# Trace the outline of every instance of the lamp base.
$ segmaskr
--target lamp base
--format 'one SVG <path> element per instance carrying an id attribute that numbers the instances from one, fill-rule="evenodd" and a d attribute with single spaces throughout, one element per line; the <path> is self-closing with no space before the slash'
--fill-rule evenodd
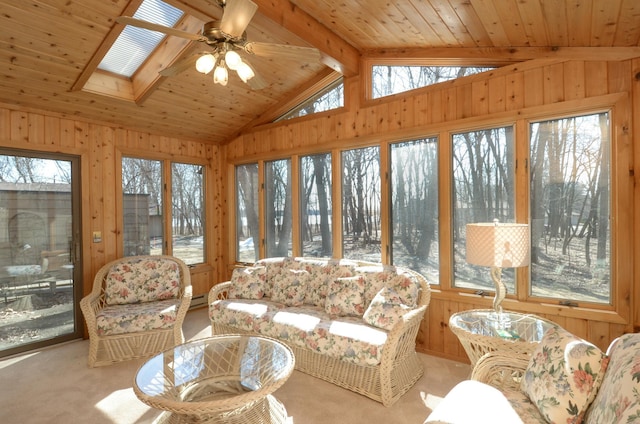
<path id="1" fill-rule="evenodd" d="M 493 266 L 491 268 L 491 276 L 494 283 L 495 289 L 495 296 L 493 302 L 493 308 L 497 314 L 502 314 L 502 309 L 501 304 L 505 297 L 507 291 L 505 286 L 501 280 L 501 268 Z"/>

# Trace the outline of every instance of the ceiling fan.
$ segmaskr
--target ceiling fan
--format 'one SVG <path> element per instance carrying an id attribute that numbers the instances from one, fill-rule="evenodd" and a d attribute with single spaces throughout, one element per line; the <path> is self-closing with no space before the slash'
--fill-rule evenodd
<path id="1" fill-rule="evenodd" d="M 253 89 L 260 89 L 266 87 L 267 83 L 261 77 L 256 74 L 255 69 L 237 53 L 242 52 L 253 55 L 281 60 L 293 60 L 305 62 L 319 62 L 321 57 L 319 50 L 315 48 L 247 41 L 246 29 L 257 10 L 258 6 L 250 0 L 215 0 L 223 9 L 223 14 L 220 21 L 212 21 L 205 23 L 201 34 L 194 34 L 127 16 L 121 16 L 115 19 L 118 23 L 134 26 L 166 34 L 204 43 L 209 46 L 209 50 L 200 52 L 181 60 L 173 65 L 160 71 L 162 76 L 172 76 L 188 69 L 194 65 L 199 72 L 207 74 L 213 71 L 214 82 L 223 85 L 227 85 L 229 74 L 228 69 L 236 71 L 239 77 Z"/>

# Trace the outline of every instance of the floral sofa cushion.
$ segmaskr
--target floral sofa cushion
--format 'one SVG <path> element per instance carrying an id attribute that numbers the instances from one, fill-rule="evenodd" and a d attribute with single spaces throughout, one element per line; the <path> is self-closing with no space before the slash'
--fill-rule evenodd
<path id="1" fill-rule="evenodd" d="M 329 284 L 338 278 L 350 277 L 354 275 L 354 269 L 356 264 L 350 261 L 342 259 L 332 259 L 328 260 L 301 258 L 296 258 L 299 268 L 308 272 L 308 277 L 306 283 L 306 295 L 303 303 L 316 306 L 324 306 L 328 291 Z"/>
<path id="2" fill-rule="evenodd" d="M 107 306 L 100 311 L 96 316 L 98 334 L 102 336 L 137 332 L 162 329 L 167 328 L 172 328 L 176 320 L 178 307 L 180 303 L 180 299 L 170 299 L 156 302 L 148 302 L 133 304 L 119 304 Z"/>
<path id="3" fill-rule="evenodd" d="M 234 268 L 231 279 L 232 284 L 229 293 L 229 298 L 242 299 L 260 299 L 265 296 L 266 273 L 266 267 L 262 266 L 258 266 L 254 267 Z"/>
<path id="4" fill-rule="evenodd" d="M 276 257 L 272 258 L 265 258 L 258 261 L 253 266 L 264 266 L 266 269 L 266 281 L 267 283 L 264 288 L 265 290 L 265 297 L 272 297 L 272 288 L 275 281 L 282 277 L 286 278 L 286 274 L 288 274 L 289 270 L 295 270 L 300 269 L 299 264 L 290 257 Z"/>
<path id="5" fill-rule="evenodd" d="M 292 269 L 282 273 L 273 283 L 271 299 L 287 306 L 299 306 L 303 304 L 306 293 L 306 283 L 308 280 L 308 273 L 303 270 L 294 270 Z"/>
<path id="6" fill-rule="evenodd" d="M 371 325 L 381 328 L 389 330 L 395 326 L 398 322 L 402 320 L 402 316 L 412 308 L 404 304 L 395 289 L 389 287 L 385 287 L 378 292 L 369 305 L 363 316 L 364 321 Z"/>
<path id="7" fill-rule="evenodd" d="M 640 333 L 634 333 L 624 335 L 613 341 L 608 350 L 607 354 L 610 359 L 604 379 L 585 419 L 586 424 L 596 424 L 605 423 L 616 424 L 640 422 Z"/>
<path id="8" fill-rule="evenodd" d="M 280 303 L 267 300 L 226 299 L 214 301 L 209 308 L 209 317 L 214 322 L 224 323 L 239 330 L 276 338 L 290 344 L 357 364 L 376 365 L 380 362 L 384 344 L 387 338 L 387 331 L 366 325 L 359 317 L 346 317 L 332 318 L 322 307 L 307 305 L 295 307 L 286 307 Z"/>
<path id="9" fill-rule="evenodd" d="M 133 258 L 129 261 L 118 263 L 111 268 L 105 278 L 105 297 L 107 305 L 118 305 L 161 300 L 174 299 L 178 297 L 180 290 L 180 268 L 176 262 L 165 258 Z"/>
<path id="10" fill-rule="evenodd" d="M 277 311 L 272 310 L 254 322 L 254 331 L 260 334 L 276 338 L 286 343 L 304 348 L 348 362 L 357 364 L 374 366 L 380 363 L 384 345 L 387 339 L 387 331 L 366 325 L 360 317 L 333 317 L 317 306 L 304 305 L 299 307 L 291 307 Z"/>
<path id="11" fill-rule="evenodd" d="M 606 369 L 608 361 L 607 356 L 594 345 L 581 339 L 559 327 L 554 327 L 547 332 L 532 354 L 521 383 L 521 389 L 530 399 L 549 423 L 566 423 L 577 424 L 581 423 L 584 415 L 597 393 Z"/>
<path id="12" fill-rule="evenodd" d="M 272 312 L 284 309 L 285 307 L 282 303 L 274 302 L 267 299 L 256 300 L 244 299 L 228 299 L 214 301 L 209 308 L 209 317 L 212 322 L 219 322 L 247 332 L 254 332 L 255 323 L 263 319 Z"/>
<path id="13" fill-rule="evenodd" d="M 325 302 L 325 311 L 332 316 L 351 316 L 362 317 L 365 310 L 365 301 L 364 297 L 365 285 L 365 279 L 361 276 L 355 276 L 353 277 L 338 278 L 329 284 L 328 292 Z"/>

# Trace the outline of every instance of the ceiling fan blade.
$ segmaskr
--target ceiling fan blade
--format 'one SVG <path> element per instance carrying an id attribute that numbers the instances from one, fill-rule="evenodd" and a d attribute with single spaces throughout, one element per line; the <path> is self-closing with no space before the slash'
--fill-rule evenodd
<path id="1" fill-rule="evenodd" d="M 130 17 L 128 16 L 120 16 L 115 19 L 117 23 L 134 26 L 166 34 L 196 41 L 207 41 L 207 38 L 199 34 L 193 34 L 173 28 Z"/>
<path id="2" fill-rule="evenodd" d="M 225 33 L 234 37 L 242 37 L 247 27 L 257 10 L 258 6 L 250 0 L 226 0 L 226 3 L 220 24 L 220 29 Z"/>
<path id="3" fill-rule="evenodd" d="M 319 62 L 321 58 L 321 55 L 319 50 L 315 48 L 304 47 L 280 44 L 275 44 L 255 42 L 247 42 L 244 47 L 245 51 L 249 53 L 258 56 L 270 58 L 275 58 L 285 60 L 295 60 L 305 62 Z"/>
<path id="4" fill-rule="evenodd" d="M 165 68 L 158 72 L 161 75 L 167 77 L 175 76 L 184 71 L 190 69 L 195 69 L 195 64 L 198 58 L 207 52 L 201 52 L 192 55 L 180 60 L 172 65 Z"/>

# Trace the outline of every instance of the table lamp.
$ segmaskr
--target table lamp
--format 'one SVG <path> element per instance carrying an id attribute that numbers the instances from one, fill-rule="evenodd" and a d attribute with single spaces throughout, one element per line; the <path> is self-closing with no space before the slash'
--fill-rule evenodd
<path id="1" fill-rule="evenodd" d="M 509 267 L 521 267 L 529 264 L 529 233 L 527 224 L 507 223 L 500 223 L 496 220 L 492 223 L 480 223 L 466 224 L 466 261 L 471 264 L 491 267 L 491 275 L 496 291 L 493 303 L 493 307 L 499 318 L 502 314 L 501 303 L 506 295 L 506 288 L 501 279 L 502 268 Z"/>

